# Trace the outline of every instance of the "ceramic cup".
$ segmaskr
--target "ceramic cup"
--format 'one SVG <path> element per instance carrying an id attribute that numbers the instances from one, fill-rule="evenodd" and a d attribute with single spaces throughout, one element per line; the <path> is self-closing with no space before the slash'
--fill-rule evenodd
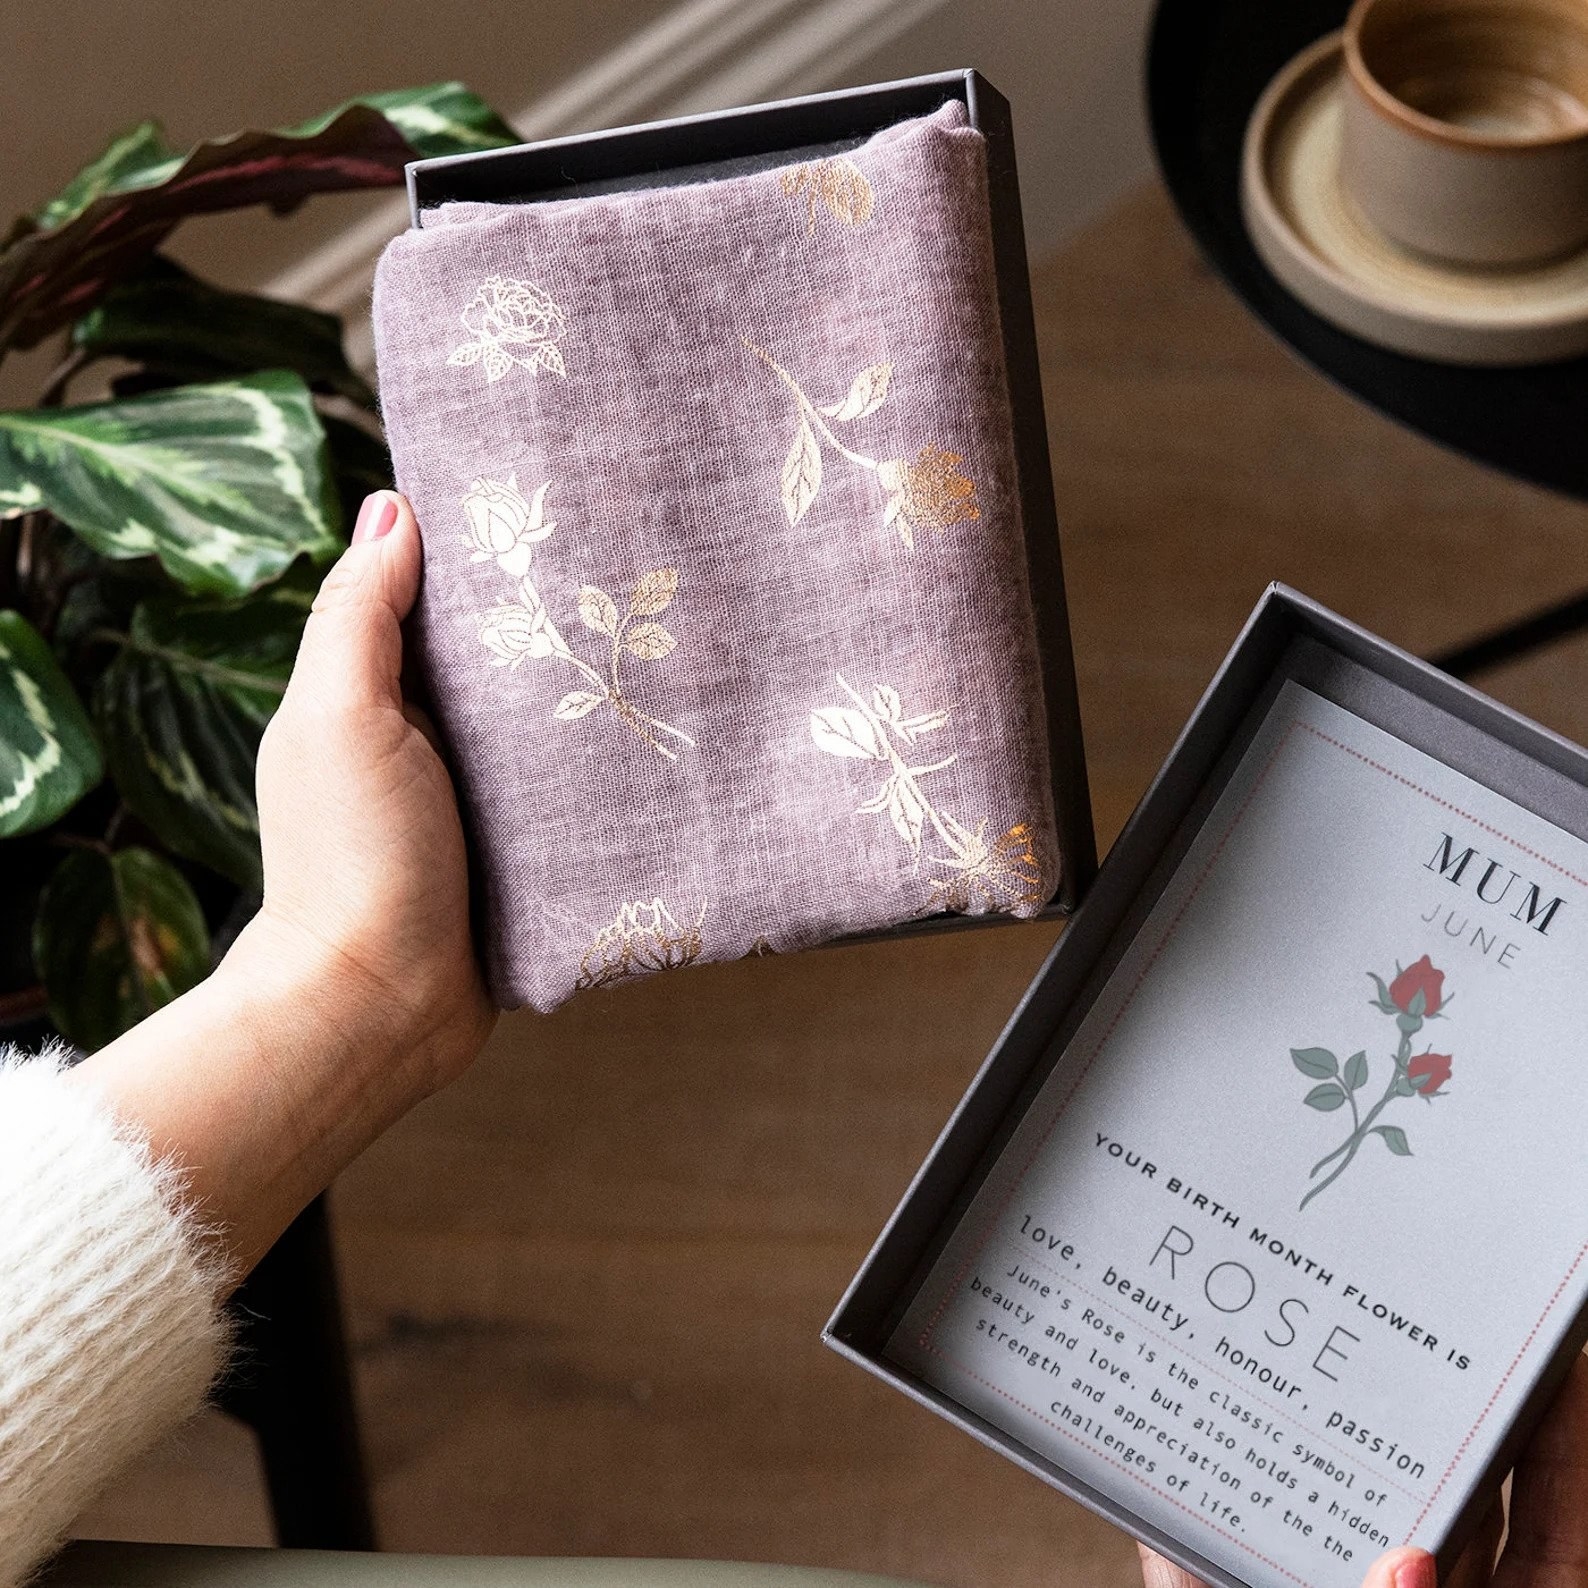
<path id="1" fill-rule="evenodd" d="M 1402 246 L 1443 261 L 1478 267 L 1527 265 L 1558 257 L 1588 244 L 1588 0 L 1356 0 L 1345 27 L 1346 74 L 1341 179 L 1346 192 L 1379 231 Z"/>

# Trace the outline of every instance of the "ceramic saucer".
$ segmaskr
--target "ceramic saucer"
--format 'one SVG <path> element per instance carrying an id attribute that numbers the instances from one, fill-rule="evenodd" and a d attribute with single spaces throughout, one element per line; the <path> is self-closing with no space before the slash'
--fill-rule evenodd
<path id="1" fill-rule="evenodd" d="M 1547 265 L 1517 269 L 1477 269 L 1445 264 L 1405 251 L 1369 225 L 1339 181 L 1344 61 L 1340 33 L 1335 33 L 1303 51 L 1271 82 L 1253 112 L 1246 134 L 1242 173 L 1243 213 L 1252 242 L 1269 269 L 1296 297 L 1329 322 L 1374 344 L 1424 358 L 1460 364 L 1521 365 L 1588 353 L 1588 249 Z"/>

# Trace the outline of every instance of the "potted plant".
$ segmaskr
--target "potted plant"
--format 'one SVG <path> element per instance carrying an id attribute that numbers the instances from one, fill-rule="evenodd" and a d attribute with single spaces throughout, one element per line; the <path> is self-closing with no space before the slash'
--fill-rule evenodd
<path id="1" fill-rule="evenodd" d="M 371 389 L 347 361 L 336 318 L 199 280 L 159 252 L 175 227 L 190 217 L 258 203 L 284 214 L 313 194 L 400 184 L 407 160 L 512 143 L 513 131 L 474 95 L 451 83 L 358 98 L 296 128 L 238 133 L 176 153 L 153 122 L 124 135 L 0 242 L 0 358 L 59 336 L 61 357 L 32 408 L 0 412 L 0 1029 L 45 1017 L 81 1048 L 100 1046 L 207 973 L 218 927 L 248 910 L 261 884 L 253 764 L 262 731 L 283 691 L 314 591 L 359 498 L 391 479 Z"/>

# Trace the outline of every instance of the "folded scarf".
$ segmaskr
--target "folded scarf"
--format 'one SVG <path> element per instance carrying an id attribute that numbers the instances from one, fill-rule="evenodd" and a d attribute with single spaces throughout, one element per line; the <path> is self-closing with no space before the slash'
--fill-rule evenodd
<path id="1" fill-rule="evenodd" d="M 1027 573 L 990 238 L 985 143 L 955 101 L 930 116 L 897 124 L 847 152 L 708 182 L 546 202 L 444 205 L 387 247 L 374 302 L 381 394 L 398 480 L 423 525 L 425 568 L 414 637 L 475 855 L 487 977 L 500 1004 L 550 1009 L 572 992 L 670 966 L 790 950 L 939 913 L 1034 915 L 1059 883 L 1042 689 Z"/>

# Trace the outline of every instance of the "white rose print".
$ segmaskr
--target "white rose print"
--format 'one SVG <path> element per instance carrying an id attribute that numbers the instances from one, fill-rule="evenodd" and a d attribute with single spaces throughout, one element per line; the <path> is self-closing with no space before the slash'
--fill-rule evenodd
<path id="1" fill-rule="evenodd" d="M 473 339 L 452 351 L 447 363 L 457 366 L 483 365 L 489 383 L 498 382 L 516 366 L 536 371 L 543 369 L 562 377 L 567 373 L 558 343 L 567 327 L 564 312 L 543 289 L 530 281 L 491 276 L 481 285 L 459 318 Z"/>

